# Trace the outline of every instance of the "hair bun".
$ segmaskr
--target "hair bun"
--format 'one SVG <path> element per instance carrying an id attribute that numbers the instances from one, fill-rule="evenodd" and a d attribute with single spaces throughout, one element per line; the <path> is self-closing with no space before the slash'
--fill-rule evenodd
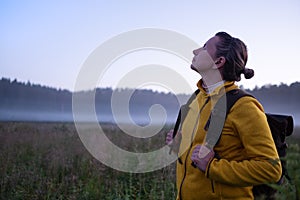
<path id="1" fill-rule="evenodd" d="M 247 79 L 251 79 L 254 75 L 254 70 L 253 69 L 245 68 L 243 72 L 245 78 Z"/>

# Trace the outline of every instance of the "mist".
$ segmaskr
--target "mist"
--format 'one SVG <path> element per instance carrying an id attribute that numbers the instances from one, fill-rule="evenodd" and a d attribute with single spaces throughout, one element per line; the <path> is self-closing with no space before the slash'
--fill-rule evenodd
<path id="1" fill-rule="evenodd" d="M 101 123 L 123 123 L 141 125 L 143 126 L 151 124 L 174 124 L 176 120 L 180 105 L 184 104 L 190 96 L 186 94 L 177 95 L 170 93 L 165 93 L 155 92 L 151 90 L 123 89 L 113 90 L 110 88 L 98 88 L 94 90 L 78 92 L 73 93 L 67 90 L 64 90 L 26 83 L 21 83 L 16 80 L 12 81 L 3 77 L 0 81 L 0 121 L 26 121 L 49 122 L 74 122 L 74 119 L 85 122 L 93 121 L 97 121 Z M 245 90 L 252 94 L 263 106 L 266 113 L 289 115 L 293 117 L 295 127 L 300 125 L 300 111 L 299 107 L 300 97 L 300 83 L 296 82 L 288 86 L 283 84 L 278 86 L 276 85 L 249 90 Z M 72 104 L 75 96 L 78 100 L 77 105 L 80 111 L 75 113 Z M 90 97 L 93 97 L 94 105 L 91 107 Z M 91 109 L 92 113 L 86 111 Z M 76 118 L 73 117 L 76 113 Z"/>

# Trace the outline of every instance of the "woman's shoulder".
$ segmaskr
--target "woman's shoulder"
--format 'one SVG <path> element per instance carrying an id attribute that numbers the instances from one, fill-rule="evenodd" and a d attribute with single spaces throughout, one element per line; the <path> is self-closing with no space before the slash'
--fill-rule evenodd
<path id="1" fill-rule="evenodd" d="M 248 112 L 248 114 L 252 112 L 264 112 L 264 109 L 262 105 L 259 101 L 259 100 L 252 96 L 243 96 L 235 102 L 235 103 L 232 107 L 230 111 L 231 112 L 235 112 L 239 113 L 239 112 L 247 114 Z"/>

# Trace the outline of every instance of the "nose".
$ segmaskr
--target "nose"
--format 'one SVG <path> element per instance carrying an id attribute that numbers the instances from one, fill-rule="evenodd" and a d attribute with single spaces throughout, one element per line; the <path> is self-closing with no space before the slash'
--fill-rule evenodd
<path id="1" fill-rule="evenodd" d="M 193 50 L 193 54 L 196 55 L 198 54 L 201 48 L 200 48 Z"/>
<path id="2" fill-rule="evenodd" d="M 197 54 L 197 50 L 199 49 L 195 49 L 194 51 L 193 49 L 193 54 L 196 55 Z"/>

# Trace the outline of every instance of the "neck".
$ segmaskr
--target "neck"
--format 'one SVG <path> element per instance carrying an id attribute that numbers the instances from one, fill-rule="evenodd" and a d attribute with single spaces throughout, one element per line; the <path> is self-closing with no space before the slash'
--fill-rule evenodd
<path id="1" fill-rule="evenodd" d="M 201 73 L 200 74 L 206 87 L 209 87 L 214 85 L 222 81 L 224 81 L 219 71 L 220 70 L 212 70 L 214 71 L 209 71 Z"/>

